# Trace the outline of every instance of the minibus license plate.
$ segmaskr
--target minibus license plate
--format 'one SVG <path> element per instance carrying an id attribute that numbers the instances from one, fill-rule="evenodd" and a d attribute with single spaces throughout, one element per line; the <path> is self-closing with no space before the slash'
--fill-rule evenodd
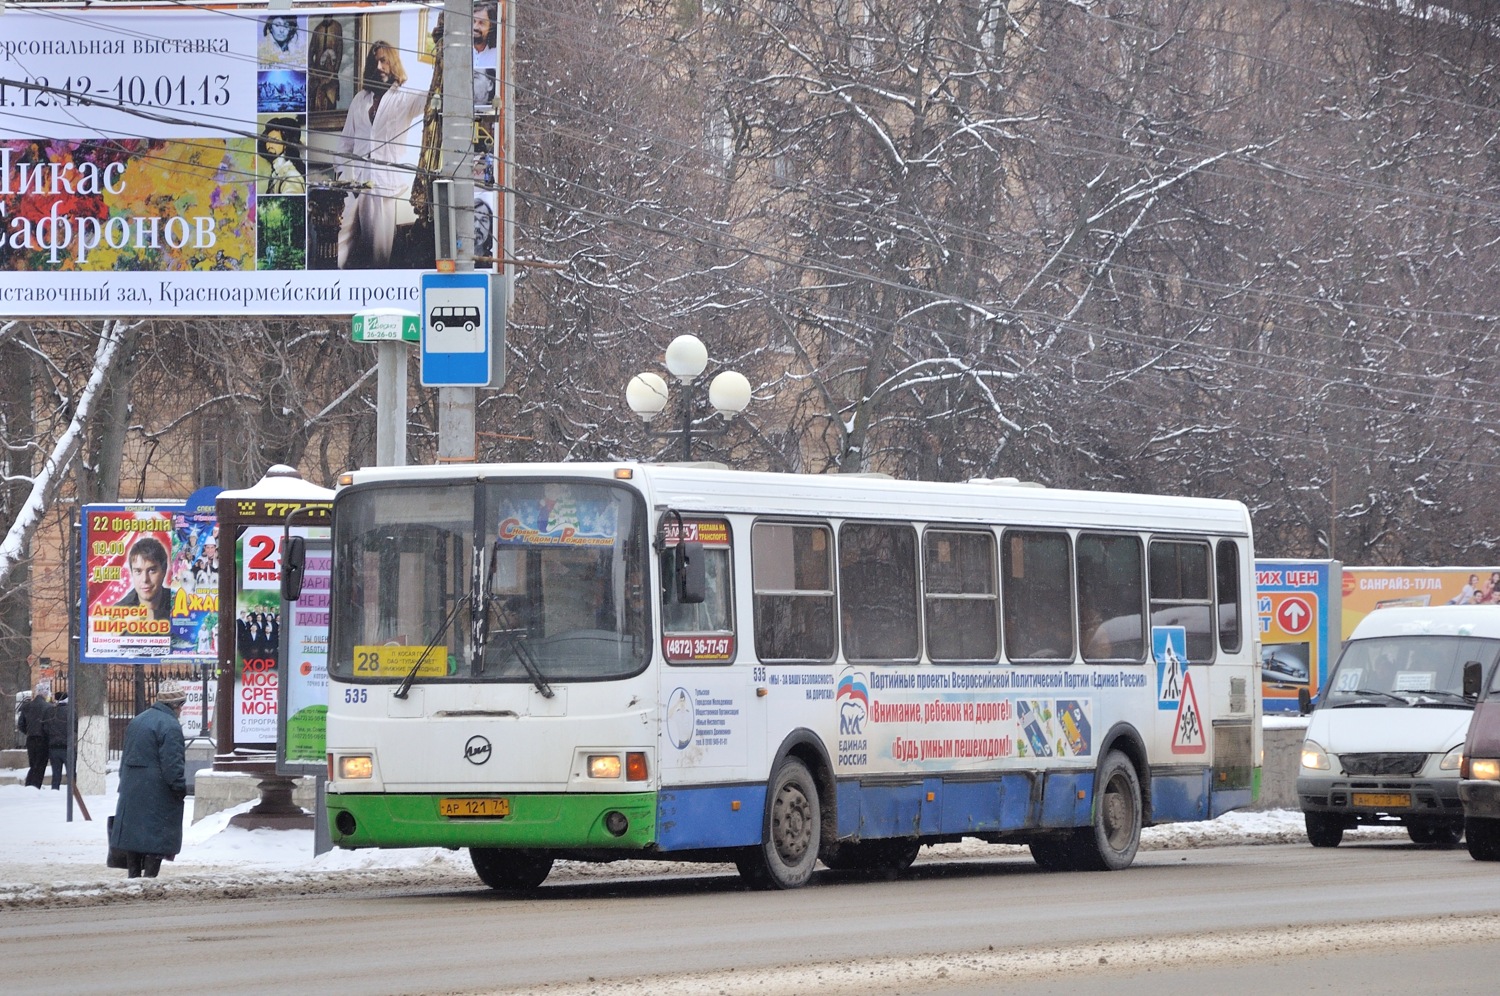
<path id="1" fill-rule="evenodd" d="M 441 815 L 445 817 L 459 818 L 466 817 L 504 817 L 510 815 L 510 803 L 508 798 L 441 798 L 439 802 Z"/>
<path id="2" fill-rule="evenodd" d="M 1408 808 L 1411 804 L 1411 796 L 1407 793 L 1352 793 L 1352 805 L 1362 807 L 1389 808 Z"/>

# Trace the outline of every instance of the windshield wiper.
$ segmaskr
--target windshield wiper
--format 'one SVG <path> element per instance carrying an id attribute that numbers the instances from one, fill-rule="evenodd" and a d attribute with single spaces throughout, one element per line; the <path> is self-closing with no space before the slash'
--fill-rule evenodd
<path id="1" fill-rule="evenodd" d="M 1409 700 L 1399 695 L 1389 692 L 1373 689 L 1359 688 L 1351 691 L 1340 693 L 1340 697 L 1347 695 L 1358 696 L 1380 697 L 1394 701 L 1404 706 L 1410 704 Z M 1330 702 L 1330 707 L 1339 708 L 1370 704 L 1366 702 L 1339 702 Z"/>
<path id="2" fill-rule="evenodd" d="M 1460 704 L 1466 706 L 1473 706 L 1473 700 L 1467 698 L 1460 693 L 1442 689 L 1422 689 L 1411 691 L 1412 695 L 1438 697 L 1442 701 L 1432 702 L 1426 702 L 1418 701 L 1413 704 L 1419 707 L 1424 706 L 1446 706 L 1452 704 Z"/>
<path id="3" fill-rule="evenodd" d="M 482 631 L 480 635 L 480 659 L 482 672 L 484 658 L 483 647 L 488 643 L 490 610 L 492 606 L 501 619 L 503 627 L 500 634 L 511 651 L 530 677 L 534 686 L 544 698 L 553 698 L 555 694 L 526 643 L 519 627 L 506 609 L 498 604 L 492 593 L 498 559 L 496 555 L 499 545 L 498 540 L 492 549 L 484 590 L 485 605 L 482 615 Z"/>
<path id="4" fill-rule="evenodd" d="M 446 633 L 459 611 L 470 598 L 467 594 L 456 597 L 453 607 L 445 618 L 432 642 L 428 643 L 409 672 L 405 676 L 394 694 L 395 699 L 406 699 L 417 674 L 428 657 L 443 641 Z"/>
<path id="5" fill-rule="evenodd" d="M 526 671 L 540 694 L 545 698 L 552 698 L 555 694 L 536 661 L 523 636 L 513 629 L 504 629 L 499 632 L 507 646 Z"/>

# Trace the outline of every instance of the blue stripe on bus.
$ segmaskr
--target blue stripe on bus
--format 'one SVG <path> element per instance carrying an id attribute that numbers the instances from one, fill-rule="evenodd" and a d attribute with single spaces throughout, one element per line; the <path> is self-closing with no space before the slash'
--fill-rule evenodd
<path id="1" fill-rule="evenodd" d="M 940 832 L 949 833 L 995 831 L 1016 828 L 1033 824 L 1031 793 L 1032 776 L 1018 773 L 1000 776 L 996 781 L 975 781 L 949 782 L 942 786 L 942 817 L 940 821 Z"/>
<path id="2" fill-rule="evenodd" d="M 1232 810 L 1247 808 L 1253 804 L 1254 800 L 1250 788 L 1214 791 L 1211 795 L 1211 808 L 1209 818 L 1217 818 Z"/>
<path id="3" fill-rule="evenodd" d="M 841 837 L 857 836 L 862 838 L 990 832 L 1039 826 L 1052 827 L 1083 825 L 1089 822 L 1093 771 L 1045 774 L 1014 773 L 987 780 L 946 781 L 940 778 L 928 778 L 919 783 L 890 784 L 843 781 L 838 784 L 838 832 Z M 1037 777 L 1045 779 L 1039 806 L 1033 802 L 1032 784 Z"/>
<path id="4" fill-rule="evenodd" d="M 1051 772 L 1046 774 L 1043 795 L 1041 826 L 1052 828 L 1090 825 L 1092 816 L 1091 812 L 1094 770 L 1069 772 Z"/>
<path id="5" fill-rule="evenodd" d="M 1209 819 L 1209 797 L 1210 771 L 1206 768 L 1197 770 L 1168 774 L 1153 773 L 1151 777 L 1151 815 L 1154 823 L 1171 822 L 1196 821 Z"/>
<path id="6" fill-rule="evenodd" d="M 753 845 L 760 843 L 765 809 L 766 786 L 747 785 L 662 789 L 658 794 L 658 845 L 665 851 Z"/>
<path id="7" fill-rule="evenodd" d="M 946 781 L 938 777 L 902 784 L 863 783 L 846 779 L 837 784 L 838 836 L 872 838 L 919 835 L 928 836 L 1090 825 L 1094 771 L 1014 773 L 987 780 Z M 760 844 L 765 804 L 765 785 L 664 788 L 658 795 L 658 846 L 664 851 L 745 846 Z M 1210 773 L 1206 770 L 1153 775 L 1150 782 L 1153 822 L 1198 821 L 1250 804 L 1250 789 L 1209 793 Z M 1034 800 L 1032 784 L 1041 778 L 1043 789 Z"/>

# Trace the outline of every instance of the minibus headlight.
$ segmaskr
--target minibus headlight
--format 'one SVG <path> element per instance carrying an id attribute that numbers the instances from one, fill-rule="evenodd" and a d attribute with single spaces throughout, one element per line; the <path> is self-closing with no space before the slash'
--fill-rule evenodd
<path id="1" fill-rule="evenodd" d="M 1317 743 L 1307 739 L 1302 746 L 1301 755 L 1301 766 L 1308 769 L 1319 770 L 1330 770 L 1330 762 L 1327 754 Z"/>
<path id="2" fill-rule="evenodd" d="M 1471 758 L 1468 762 L 1469 778 L 1480 780 L 1500 781 L 1500 759 L 1494 758 Z"/>
<path id="3" fill-rule="evenodd" d="M 338 774 L 341 779 L 369 779 L 373 777 L 373 760 L 371 755 L 343 755 L 338 757 Z"/>
<path id="4" fill-rule="evenodd" d="M 603 779 L 619 779 L 622 771 L 622 763 L 619 755 L 589 755 L 587 760 L 589 777 Z"/>
<path id="5" fill-rule="evenodd" d="M 1445 754 L 1440 764 L 1440 770 L 1448 771 L 1459 770 L 1463 759 L 1463 746 L 1459 745 Z"/>

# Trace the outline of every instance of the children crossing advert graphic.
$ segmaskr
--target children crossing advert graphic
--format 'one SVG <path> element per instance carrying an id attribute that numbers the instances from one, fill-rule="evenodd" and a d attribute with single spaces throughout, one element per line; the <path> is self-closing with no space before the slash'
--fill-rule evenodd
<path id="1" fill-rule="evenodd" d="M 1016 687 L 1087 687 L 1091 680 L 1117 679 L 1117 674 L 1080 675 L 1065 671 L 1029 672 L 990 671 L 978 674 L 952 671 L 913 674 L 876 672 L 870 674 L 847 667 L 835 682 L 834 698 L 837 718 L 837 762 L 840 767 L 865 767 L 883 759 L 950 770 L 1003 758 L 1089 757 L 1092 753 L 1092 698 L 1001 694 L 986 694 L 986 689 L 1010 689 Z M 800 683 L 802 676 L 792 673 L 770 675 L 770 684 Z"/>

